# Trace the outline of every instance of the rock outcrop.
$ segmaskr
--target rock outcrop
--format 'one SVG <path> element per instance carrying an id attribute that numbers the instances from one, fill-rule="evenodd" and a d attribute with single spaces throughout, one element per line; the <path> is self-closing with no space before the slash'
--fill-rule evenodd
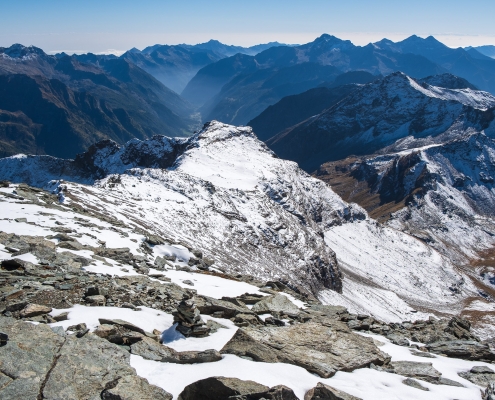
<path id="1" fill-rule="evenodd" d="M 284 327 L 243 328 L 238 330 L 229 342 L 221 350 L 221 354 L 233 354 L 258 361 L 271 363 L 278 362 L 290 363 L 299 366 L 324 378 L 332 377 L 337 371 L 352 371 L 358 368 L 364 368 L 372 364 L 381 365 L 389 361 L 390 357 L 378 349 L 371 339 L 356 334 L 350 331 L 345 324 L 335 321 L 328 321 L 322 324 L 311 322 Z"/>
<path id="2" fill-rule="evenodd" d="M 0 386 L 0 397 L 6 400 L 13 399 L 59 399 L 78 400 L 100 398 L 106 390 L 104 399 L 150 399 L 171 400 L 172 396 L 163 390 L 148 383 L 146 379 L 140 378 L 129 364 L 130 357 L 128 352 L 111 343 L 92 334 L 87 334 L 80 338 L 75 335 L 66 336 L 58 334 L 44 324 L 36 325 L 6 317 L 0 317 L 0 330 L 8 335 L 8 340 L 0 352 L 0 378 L 2 382 Z M 119 397 L 109 397 L 113 393 L 120 393 Z"/>

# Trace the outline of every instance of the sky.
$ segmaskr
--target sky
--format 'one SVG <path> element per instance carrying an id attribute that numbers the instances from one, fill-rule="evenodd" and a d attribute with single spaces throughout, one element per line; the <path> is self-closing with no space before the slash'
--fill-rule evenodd
<path id="1" fill-rule="evenodd" d="M 413 34 L 423 37 L 432 35 L 450 47 L 489 45 L 495 45 L 495 0 L 489 0 L 393 0 L 307 0 L 303 1 L 281 0 L 185 0 L 181 1 L 161 0 L 63 0 L 0 0 L 0 47 L 7 47 L 15 43 L 37 46 L 50 53 L 64 51 L 68 53 L 121 53 L 133 47 L 141 49 L 154 44 L 202 43 L 214 38 L 224 43 L 246 46 L 273 41 L 290 44 L 310 42 L 325 32 L 350 41 L 357 45 L 365 45 L 385 37 L 394 41 L 401 40 Z"/>

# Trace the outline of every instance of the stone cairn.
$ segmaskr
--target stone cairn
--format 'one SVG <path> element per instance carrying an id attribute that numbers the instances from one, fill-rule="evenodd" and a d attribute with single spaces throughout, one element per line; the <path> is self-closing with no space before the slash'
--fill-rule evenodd
<path id="1" fill-rule="evenodd" d="M 177 310 L 172 313 L 174 317 L 174 323 L 177 323 L 176 330 L 187 337 L 193 336 L 194 337 L 204 337 L 209 335 L 210 329 L 202 319 L 200 315 L 200 312 L 191 296 L 185 293 L 182 300 L 177 307 Z"/>

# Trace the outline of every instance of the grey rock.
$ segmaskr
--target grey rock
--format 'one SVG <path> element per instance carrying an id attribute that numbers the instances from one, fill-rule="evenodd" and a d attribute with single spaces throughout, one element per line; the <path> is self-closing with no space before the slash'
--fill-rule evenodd
<path id="1" fill-rule="evenodd" d="M 495 400 L 495 382 L 492 382 L 488 384 L 486 389 L 483 393 L 482 391 L 482 400 Z"/>
<path id="2" fill-rule="evenodd" d="M 408 386 L 421 390 L 425 391 L 429 391 L 429 388 L 426 387 L 422 385 L 417 381 L 411 378 L 408 378 L 404 380 L 403 379 L 402 383 Z"/>
<path id="3" fill-rule="evenodd" d="M 465 387 L 465 386 L 458 382 L 447 378 L 440 377 L 437 384 L 444 385 L 459 387 Z"/>
<path id="4" fill-rule="evenodd" d="M 140 328 L 133 324 L 123 320 L 119 319 L 112 319 L 100 318 L 99 321 L 101 325 L 115 325 L 120 326 L 129 330 L 140 333 L 146 336 L 146 332 L 141 328 Z"/>
<path id="5" fill-rule="evenodd" d="M 420 351 L 411 349 L 410 351 L 412 355 L 413 355 L 424 358 L 436 358 L 438 357 L 430 353 L 424 351 Z"/>
<path id="6" fill-rule="evenodd" d="M 101 400 L 135 400 L 137 399 L 142 400 L 172 400 L 173 396 L 171 394 L 156 386 L 150 385 L 146 379 L 136 376 L 126 375 L 117 380 L 115 387 L 113 382 L 110 386 L 114 386 L 106 389 L 101 393 Z"/>
<path id="7" fill-rule="evenodd" d="M 238 356 L 246 356 L 258 361 L 274 363 L 279 362 L 288 363 L 300 366 L 324 378 L 332 377 L 338 370 L 351 371 L 369 366 L 371 364 L 381 365 L 390 360 L 389 356 L 378 349 L 372 339 L 353 333 L 344 323 L 337 321 L 333 321 L 322 324 L 311 322 L 283 327 L 250 327 L 239 329 L 221 351 L 222 354 L 234 354 Z"/>
<path id="8" fill-rule="evenodd" d="M 68 312 L 64 312 L 62 313 L 57 315 L 53 317 L 55 321 L 59 322 L 64 321 L 68 319 Z"/>
<path id="9" fill-rule="evenodd" d="M 309 390 L 304 396 L 304 400 L 363 400 L 360 398 L 356 397 L 332 387 L 319 382 L 316 387 Z"/>
<path id="10" fill-rule="evenodd" d="M 284 400 L 298 400 L 291 389 L 284 386 L 277 386 L 270 389 L 266 386 L 260 384 L 253 381 L 245 381 L 235 378 L 215 377 L 212 377 L 197 381 L 185 387 L 183 391 L 178 395 L 178 400 L 259 400 L 263 399 Z"/>
<path id="11" fill-rule="evenodd" d="M 49 375 L 42 392 L 45 399 L 62 399 L 67 400 L 96 399 L 108 384 L 125 375 L 135 375 L 135 370 L 129 366 L 129 353 L 108 342 L 92 334 L 88 334 L 79 339 L 73 336 L 68 336 Z"/>
<path id="12" fill-rule="evenodd" d="M 340 306 L 326 305 L 317 304 L 309 306 L 313 310 L 318 311 L 325 315 L 329 317 L 338 318 L 343 315 L 348 314 L 348 311 L 346 307 Z"/>
<path id="13" fill-rule="evenodd" d="M 420 379 L 432 383 L 437 382 L 441 376 L 441 373 L 434 368 L 431 363 L 416 362 L 410 361 L 397 361 L 395 362 L 391 362 L 390 365 L 394 373 L 401 375 L 406 377 Z"/>
<path id="14" fill-rule="evenodd" d="M 94 305 L 100 305 L 104 306 L 106 303 L 106 299 L 104 296 L 100 295 L 96 295 L 92 296 L 88 296 L 85 298 L 86 302 L 87 302 Z"/>
<path id="15" fill-rule="evenodd" d="M 11 379 L 10 383 L 0 390 L 0 399 L 5 400 L 34 399 L 38 398 L 41 386 L 55 361 L 56 355 L 66 340 L 55 333 L 46 325 L 38 325 L 16 320 L 12 318 L 0 317 L 0 330 L 9 336 L 9 340 L 0 350 L 0 372 Z"/>
<path id="16" fill-rule="evenodd" d="M 293 390 L 283 385 L 277 385 L 277 386 L 270 388 L 267 392 L 263 394 L 261 399 L 280 400 L 299 400 L 297 396 L 294 394 Z"/>
<path id="17" fill-rule="evenodd" d="M 427 344 L 426 347 L 430 352 L 437 354 L 446 355 L 444 356 L 471 360 L 480 360 L 495 361 L 495 354 L 487 344 L 486 344 L 471 340 L 454 340 L 452 341 L 446 341 Z"/>
<path id="18" fill-rule="evenodd" d="M 56 333 L 58 335 L 64 337 L 66 336 L 66 333 L 63 327 L 61 326 L 53 326 L 55 327 L 51 327 L 52 331 Z"/>
<path id="19" fill-rule="evenodd" d="M 387 337 L 393 344 L 406 347 L 409 347 L 409 340 L 403 336 L 396 334 L 389 334 L 391 335 L 387 335 Z"/>
<path id="20" fill-rule="evenodd" d="M 487 367 L 483 366 L 474 366 L 470 371 L 462 372 L 458 373 L 459 376 L 475 384 L 480 386 L 485 387 L 491 382 L 495 382 L 495 371 Z"/>
<path id="21" fill-rule="evenodd" d="M 258 302 L 252 307 L 251 311 L 257 314 L 274 313 L 272 312 L 281 313 L 287 315 L 295 315 L 299 314 L 300 310 L 297 306 L 292 303 L 287 297 L 283 295 L 278 294 L 273 296 L 267 296 Z"/>
<path id="22" fill-rule="evenodd" d="M 148 235 L 146 238 L 146 242 L 152 245 L 160 245 L 165 244 L 165 240 L 159 236 L 157 235 Z"/>
<path id="23" fill-rule="evenodd" d="M 131 353 L 138 355 L 146 359 L 156 361 L 180 364 L 188 364 L 214 362 L 222 359 L 221 355 L 217 350 L 194 351 L 178 352 L 175 350 L 159 343 L 152 339 L 144 336 L 141 340 L 131 345 Z"/>
<path id="24" fill-rule="evenodd" d="M 212 298 L 205 296 L 197 296 L 195 299 L 196 304 L 201 314 L 211 315 L 215 312 L 222 311 L 224 314 L 224 318 L 231 318 L 239 314 L 251 314 L 253 313 L 249 308 L 236 305 L 228 301 L 221 300 Z"/>

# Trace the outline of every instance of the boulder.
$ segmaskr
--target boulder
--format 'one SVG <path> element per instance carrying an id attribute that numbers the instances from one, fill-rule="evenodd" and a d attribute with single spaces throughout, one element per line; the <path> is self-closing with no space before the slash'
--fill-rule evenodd
<path id="1" fill-rule="evenodd" d="M 309 390 L 304 396 L 304 400 L 362 400 L 362 399 L 351 395 L 339 390 L 332 387 L 319 382 L 316 387 Z"/>
<path id="2" fill-rule="evenodd" d="M 127 375 L 118 379 L 115 386 L 104 390 L 101 394 L 101 400 L 135 400 L 137 399 L 142 400 L 172 400 L 173 396 L 171 394 L 156 386 L 150 385 L 146 379 L 137 376 Z"/>
<path id="3" fill-rule="evenodd" d="M 28 304 L 20 313 L 21 318 L 26 318 L 33 317 L 50 313 L 52 309 L 53 308 L 42 305 L 34 304 Z"/>
<path id="4" fill-rule="evenodd" d="M 259 301 L 252 307 L 251 311 L 257 314 L 274 313 L 272 312 L 288 315 L 295 315 L 299 314 L 300 310 L 297 306 L 292 303 L 287 297 L 283 295 L 278 294 L 271 296 L 267 296 Z"/>
<path id="5" fill-rule="evenodd" d="M 450 357 L 471 360 L 480 360 L 495 361 L 495 354 L 487 344 L 482 343 L 472 340 L 455 340 L 451 341 L 444 341 L 427 344 L 426 347 L 432 353 L 444 355 Z"/>
<path id="6" fill-rule="evenodd" d="M 151 385 L 144 379 L 137 377 L 135 370 L 129 365 L 130 357 L 129 352 L 91 333 L 87 333 L 81 337 L 77 335 L 66 335 L 56 327 L 55 331 L 45 324 L 36 325 L 0 315 L 0 331 L 9 338 L 0 350 L 0 396 L 1 400 L 28 399 L 65 399 L 69 400 L 92 399 L 101 399 L 105 393 L 105 399 L 172 399 L 171 395 L 159 388 Z M 84 324 L 80 324 L 74 328 L 85 328 Z"/>
<path id="7" fill-rule="evenodd" d="M 327 322 L 323 324 L 312 322 L 283 327 L 268 326 L 259 328 L 251 327 L 239 329 L 221 351 L 222 354 L 234 354 L 238 356 L 250 357 L 255 361 L 274 363 L 279 362 L 288 363 L 299 366 L 324 378 L 332 377 L 337 371 L 349 371 L 370 366 L 370 364 L 381 365 L 390 360 L 389 356 L 378 349 L 371 338 L 367 338 L 354 333 L 343 323 L 338 321 Z"/>
<path id="8" fill-rule="evenodd" d="M 395 361 L 397 362 L 392 362 L 384 368 L 376 367 L 372 367 L 378 370 L 382 370 L 404 376 L 410 378 L 416 378 L 433 384 L 454 386 L 461 387 L 465 387 L 458 382 L 442 377 L 440 372 L 433 367 L 431 363 L 408 361 Z"/>
<path id="9" fill-rule="evenodd" d="M 178 397 L 178 400 L 258 400 L 262 399 L 271 400 L 299 400 L 290 388 L 281 385 L 271 388 L 252 381 L 246 381 L 235 378 L 217 377 L 212 377 L 197 381 L 185 387 Z"/>

